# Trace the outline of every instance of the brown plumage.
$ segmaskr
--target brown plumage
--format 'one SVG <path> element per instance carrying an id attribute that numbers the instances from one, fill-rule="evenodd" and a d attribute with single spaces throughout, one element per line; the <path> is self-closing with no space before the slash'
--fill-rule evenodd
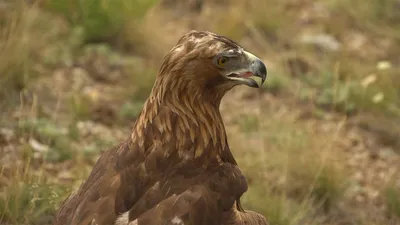
<path id="1" fill-rule="evenodd" d="M 266 67 L 257 57 L 245 51 L 236 43 L 224 37 L 208 32 L 191 31 L 183 36 L 164 59 L 151 93 L 127 140 L 102 154 L 89 176 L 76 193 L 71 195 L 62 205 L 54 221 L 53 225 L 189 225 L 267 224 L 265 218 L 259 214 L 241 209 L 239 198 L 247 189 L 247 184 L 244 176 L 238 167 L 229 147 L 224 126 L 219 109 L 220 102 L 225 93 L 237 84 L 245 84 L 252 87 L 260 86 L 249 76 L 260 76 L 263 83 L 266 77 Z"/>

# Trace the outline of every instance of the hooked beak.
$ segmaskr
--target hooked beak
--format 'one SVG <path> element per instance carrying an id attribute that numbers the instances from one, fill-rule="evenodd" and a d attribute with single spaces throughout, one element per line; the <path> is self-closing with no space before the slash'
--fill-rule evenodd
<path id="1" fill-rule="evenodd" d="M 258 88 L 265 82 L 267 75 L 267 70 L 265 65 L 259 58 L 252 54 L 244 50 L 244 54 L 246 59 L 244 64 L 245 66 L 236 71 L 231 72 L 227 77 L 227 78 L 231 80 L 238 81 L 238 82 L 254 88 Z M 254 77 L 253 76 L 262 78 L 261 79 L 261 84 L 258 84 L 255 80 L 250 77 Z"/>

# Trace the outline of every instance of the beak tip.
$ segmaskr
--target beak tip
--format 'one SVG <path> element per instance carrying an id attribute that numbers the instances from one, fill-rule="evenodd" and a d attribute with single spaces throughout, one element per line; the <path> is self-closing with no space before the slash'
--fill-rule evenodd
<path id="1" fill-rule="evenodd" d="M 253 87 L 257 87 L 259 88 L 265 81 L 267 77 L 267 68 L 263 61 L 261 59 L 254 55 L 246 51 L 245 52 L 246 56 L 247 54 L 247 60 L 248 58 L 251 63 L 250 64 L 250 73 L 251 71 L 254 76 L 257 76 L 261 78 L 261 84 L 259 85 L 253 85 Z"/>
<path id="2" fill-rule="evenodd" d="M 257 73 L 260 78 L 261 76 L 261 83 L 260 87 L 264 83 L 267 77 L 267 69 L 265 65 L 261 60 L 257 60 L 256 64 L 257 66 Z"/>

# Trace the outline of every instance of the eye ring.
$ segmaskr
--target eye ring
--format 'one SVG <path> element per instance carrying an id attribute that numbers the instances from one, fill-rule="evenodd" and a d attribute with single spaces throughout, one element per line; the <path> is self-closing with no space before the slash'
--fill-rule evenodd
<path id="1" fill-rule="evenodd" d="M 229 58 L 224 56 L 222 56 L 218 58 L 217 61 L 217 65 L 220 67 L 224 67 L 227 63 L 229 60 Z"/>

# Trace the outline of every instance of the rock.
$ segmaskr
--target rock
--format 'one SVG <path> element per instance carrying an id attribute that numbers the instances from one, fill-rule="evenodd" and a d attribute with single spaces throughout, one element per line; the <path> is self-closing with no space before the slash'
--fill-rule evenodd
<path id="1" fill-rule="evenodd" d="M 7 143 L 11 141 L 15 138 L 15 132 L 13 130 L 6 128 L 0 128 L 0 144 L 3 144 Z"/>
<path id="2" fill-rule="evenodd" d="M 39 142 L 35 139 L 34 138 L 30 138 L 28 142 L 29 144 L 32 148 L 34 150 L 41 153 L 47 152 L 49 150 L 49 146 L 43 144 Z"/>
<path id="3" fill-rule="evenodd" d="M 341 46 L 341 43 L 335 38 L 331 35 L 327 34 L 317 34 L 313 35 L 305 34 L 300 37 L 300 42 L 306 44 L 311 44 L 326 50 L 331 51 L 336 51 L 340 50 Z"/>

